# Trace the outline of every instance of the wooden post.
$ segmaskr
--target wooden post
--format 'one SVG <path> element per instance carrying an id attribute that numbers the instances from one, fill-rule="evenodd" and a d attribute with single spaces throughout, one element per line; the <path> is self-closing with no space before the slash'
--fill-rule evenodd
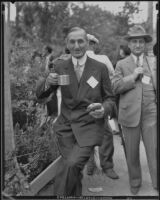
<path id="1" fill-rule="evenodd" d="M 148 56 L 154 56 L 153 53 L 153 45 L 154 41 L 153 30 L 153 1 L 148 1 L 148 11 L 147 26 L 147 31 L 149 35 L 150 33 L 151 37 L 152 35 L 153 41 L 147 44 L 147 48 Z"/>
<path id="2" fill-rule="evenodd" d="M 5 152 L 4 150 L 5 156 L 5 162 L 7 162 L 7 155 L 11 155 L 15 149 L 14 133 L 13 126 L 12 115 L 11 96 L 10 83 L 9 68 L 8 59 L 10 44 L 9 39 L 10 31 L 9 27 L 10 15 L 10 3 L 8 3 L 8 17 L 6 20 L 5 15 L 3 19 L 4 29 L 4 133 L 5 147 L 4 145 Z M 25 181 L 24 175 L 22 174 L 18 164 L 16 156 L 13 155 L 12 162 L 12 166 L 16 168 L 15 172 L 21 181 L 21 186 L 22 192 L 23 194 L 26 189 L 28 190 L 28 186 L 26 182 Z M 5 176 L 7 176 L 8 175 L 5 171 Z"/>
<path id="3" fill-rule="evenodd" d="M 6 22 L 9 22 L 9 19 L 4 19 L 4 105 L 5 113 L 4 111 L 5 119 L 4 117 L 5 128 L 4 126 L 5 134 L 5 154 L 6 154 L 13 151 L 15 148 L 14 138 L 13 125 L 12 116 L 11 99 L 10 83 L 9 72 L 8 60 L 9 44 L 9 24 Z M 8 18 L 10 15 L 10 10 L 8 6 Z"/>
<path id="4" fill-rule="evenodd" d="M 19 27 L 19 2 L 17 2 L 19 1 L 15 2 L 16 10 L 16 29 L 20 28 Z"/>

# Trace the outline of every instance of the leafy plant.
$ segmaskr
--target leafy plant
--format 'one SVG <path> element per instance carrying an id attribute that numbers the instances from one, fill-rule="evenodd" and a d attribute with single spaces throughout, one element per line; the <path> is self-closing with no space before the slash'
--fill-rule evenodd
<path id="1" fill-rule="evenodd" d="M 55 116 L 48 118 L 47 114 L 44 108 L 44 104 L 39 104 L 35 94 L 37 82 L 40 79 L 46 76 L 45 71 L 45 60 L 43 57 L 39 57 L 39 59 L 34 58 L 33 56 L 37 48 L 35 48 L 36 44 L 31 43 L 23 38 L 18 38 L 11 42 L 11 47 L 9 57 L 10 78 L 12 111 L 14 129 L 15 147 L 15 151 L 10 155 L 5 155 L 5 193 L 12 195 L 19 195 L 22 191 L 21 182 L 29 183 L 37 176 L 52 162 L 59 156 L 59 152 L 57 147 L 55 134 L 53 130 L 53 123 Z M 19 170 L 18 172 L 14 162 L 15 157 L 19 165 Z M 39 48 L 39 54 L 41 55 L 42 50 Z"/>

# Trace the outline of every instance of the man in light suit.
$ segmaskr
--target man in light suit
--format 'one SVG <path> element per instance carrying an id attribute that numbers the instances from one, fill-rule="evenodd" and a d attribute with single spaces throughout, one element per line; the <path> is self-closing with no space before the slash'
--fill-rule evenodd
<path id="1" fill-rule="evenodd" d="M 129 30 L 128 35 L 124 38 L 128 41 L 128 45 L 131 50 L 131 55 L 124 59 L 119 61 L 116 66 L 115 73 L 113 80 L 114 93 L 120 94 L 119 108 L 118 119 L 121 125 L 125 140 L 129 178 L 130 186 L 132 194 L 137 194 L 141 186 L 142 182 L 140 161 L 139 152 L 140 138 L 142 138 L 146 152 L 153 188 L 157 189 L 157 116 L 156 93 L 156 66 L 155 57 L 149 57 L 145 56 L 145 48 L 147 43 L 152 41 L 152 37 L 146 33 L 142 26 L 136 25 Z"/>
<path id="2" fill-rule="evenodd" d="M 57 83 L 58 75 L 68 74 L 70 78 L 70 84 L 68 85 L 61 86 L 62 99 L 61 106 L 61 112 L 57 120 L 54 125 L 54 129 L 56 133 L 60 152 L 62 156 L 62 160 L 63 164 L 57 169 L 57 174 L 54 180 L 54 195 L 75 196 L 82 196 L 82 186 L 81 182 L 82 178 L 82 171 L 90 156 L 94 148 L 94 146 L 101 145 L 104 132 L 104 118 L 112 114 L 112 109 L 115 105 L 115 98 L 111 89 L 111 84 L 108 71 L 105 66 L 105 65 L 90 58 L 86 54 L 88 43 L 86 31 L 78 27 L 76 27 L 71 29 L 66 39 L 67 47 L 71 54 L 71 58 L 59 63 L 55 68 L 55 73 L 50 73 L 46 80 L 43 81 L 41 85 L 37 88 L 37 98 L 46 98 L 50 93 L 55 92 L 58 87 Z"/>

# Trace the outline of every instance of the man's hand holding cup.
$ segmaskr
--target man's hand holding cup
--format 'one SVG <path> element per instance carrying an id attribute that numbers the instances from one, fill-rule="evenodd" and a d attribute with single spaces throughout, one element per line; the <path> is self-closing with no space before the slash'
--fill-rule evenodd
<path id="1" fill-rule="evenodd" d="M 58 74 L 56 73 L 49 73 L 48 78 L 47 76 L 46 83 L 47 87 L 50 87 L 52 85 L 58 85 Z"/>
<path id="2" fill-rule="evenodd" d="M 56 73 L 50 73 L 47 78 L 46 80 L 46 84 L 48 88 L 49 87 L 52 85 L 58 85 L 63 86 L 71 84 L 70 83 L 69 75 L 59 75 Z"/>

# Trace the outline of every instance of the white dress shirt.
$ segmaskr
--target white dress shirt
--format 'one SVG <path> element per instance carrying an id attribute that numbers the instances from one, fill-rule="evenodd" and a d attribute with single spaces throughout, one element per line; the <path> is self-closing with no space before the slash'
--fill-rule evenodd
<path id="1" fill-rule="evenodd" d="M 87 59 L 87 54 L 83 54 L 85 55 L 79 59 L 76 58 L 72 56 L 72 62 L 74 66 L 75 71 L 76 69 L 77 64 L 78 64 L 81 66 L 80 69 L 81 76 L 84 70 L 85 64 L 85 63 Z"/>
<path id="2" fill-rule="evenodd" d="M 142 54 L 139 56 L 139 60 L 140 66 L 143 66 L 143 62 L 144 54 Z M 137 56 L 135 56 L 135 55 L 131 53 L 132 58 L 133 57 L 135 64 L 137 64 Z"/>

